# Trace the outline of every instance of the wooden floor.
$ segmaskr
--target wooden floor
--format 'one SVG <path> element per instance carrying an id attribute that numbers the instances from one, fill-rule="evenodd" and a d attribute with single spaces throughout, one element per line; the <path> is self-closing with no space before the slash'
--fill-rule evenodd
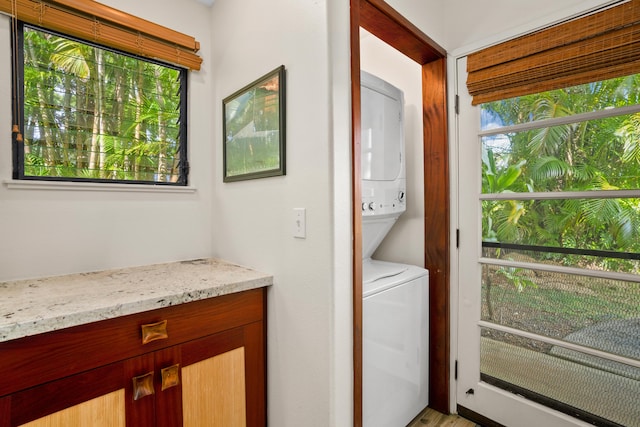
<path id="1" fill-rule="evenodd" d="M 413 423 L 407 427 L 476 427 L 475 423 L 456 415 L 444 415 L 428 407 Z"/>

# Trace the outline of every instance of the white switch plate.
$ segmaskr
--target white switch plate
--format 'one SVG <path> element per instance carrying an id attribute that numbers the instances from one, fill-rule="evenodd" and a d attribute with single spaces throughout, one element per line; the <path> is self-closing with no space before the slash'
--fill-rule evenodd
<path id="1" fill-rule="evenodd" d="M 294 224 L 293 236 L 297 238 L 306 238 L 306 208 L 294 208 Z"/>

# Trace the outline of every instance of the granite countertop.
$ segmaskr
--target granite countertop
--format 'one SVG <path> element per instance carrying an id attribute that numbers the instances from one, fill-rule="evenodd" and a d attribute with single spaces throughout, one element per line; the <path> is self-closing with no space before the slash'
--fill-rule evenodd
<path id="1" fill-rule="evenodd" d="M 272 276 L 216 259 L 195 260 L 45 278 L 0 283 L 0 342 L 102 320 L 247 290 L 270 286 L 273 281 Z"/>

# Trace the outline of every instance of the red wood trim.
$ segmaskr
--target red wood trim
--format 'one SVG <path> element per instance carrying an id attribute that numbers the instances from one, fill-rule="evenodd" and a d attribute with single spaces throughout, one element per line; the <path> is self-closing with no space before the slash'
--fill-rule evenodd
<path id="1" fill-rule="evenodd" d="M 264 427 L 266 424 L 266 388 L 265 345 L 266 341 L 262 323 L 256 322 L 244 327 L 245 353 L 245 367 L 247 427 Z"/>
<path id="2" fill-rule="evenodd" d="M 123 374 L 121 381 L 125 388 L 125 400 L 126 426 L 155 427 L 155 402 L 156 394 L 152 395 L 143 397 L 135 401 L 133 399 L 133 388 L 132 381 L 133 377 L 145 374 L 152 371 L 157 375 L 155 371 L 154 354 L 150 353 L 139 357 L 130 359 L 125 361 Z M 155 394 L 160 391 L 155 383 Z"/>
<path id="3" fill-rule="evenodd" d="M 156 402 L 155 400 L 156 413 L 156 427 L 175 427 L 182 426 L 183 417 L 182 408 L 182 378 L 180 374 L 180 384 L 166 389 L 162 391 L 162 385 L 161 370 L 179 363 L 180 369 L 183 367 L 181 346 L 175 346 L 169 348 L 157 351 L 154 355 Z"/>
<path id="4" fill-rule="evenodd" d="M 353 314 L 353 374 L 354 400 L 353 404 L 354 418 L 353 423 L 354 427 L 362 427 L 363 418 L 362 405 L 362 374 L 363 370 L 362 361 L 362 299 L 363 291 L 362 284 L 363 280 L 362 273 L 362 225 L 361 202 L 361 110 L 360 77 L 360 9 L 361 0 L 351 0 L 350 37 L 351 55 L 352 145 L 352 206 L 353 216 L 352 220 L 353 236 L 352 282 Z"/>
<path id="5" fill-rule="evenodd" d="M 11 426 L 21 425 L 34 420 L 114 391 L 123 388 L 123 363 L 117 363 L 50 383 L 14 394 L 11 401 Z"/>
<path id="6" fill-rule="evenodd" d="M 182 366 L 184 367 L 232 350 L 244 346 L 244 333 L 242 328 L 237 328 L 232 330 L 227 331 L 195 340 L 182 345 Z"/>
<path id="7" fill-rule="evenodd" d="M 263 316 L 263 300 L 262 289 L 247 291 L 107 320 L 0 343 L 0 396 L 114 362 L 157 350 L 256 321 L 260 321 Z M 169 338 L 142 345 L 140 325 L 155 322 L 167 318 Z"/>
<path id="8" fill-rule="evenodd" d="M 10 427 L 10 416 L 11 396 L 7 396 L 0 398 L 0 427 Z"/>
<path id="9" fill-rule="evenodd" d="M 446 51 L 383 0 L 360 0 L 360 26 L 420 64 L 425 64 L 446 56 Z"/>
<path id="10" fill-rule="evenodd" d="M 450 247 L 449 237 L 450 225 L 449 184 L 449 167 L 447 125 L 446 82 L 446 60 L 442 58 L 422 66 L 423 95 L 424 148 L 425 180 L 425 228 L 428 242 L 425 246 L 425 266 L 430 272 L 430 308 L 429 319 L 430 341 L 430 387 L 429 394 L 431 407 L 443 413 L 449 413 L 449 352 L 450 296 L 449 289 Z"/>
<path id="11" fill-rule="evenodd" d="M 268 379 L 268 338 L 268 316 L 267 312 L 268 308 L 267 301 L 267 290 L 266 287 L 263 291 L 263 305 L 264 307 L 262 327 L 262 341 L 263 345 L 262 352 L 262 361 L 264 374 L 262 378 L 262 385 L 263 389 L 262 393 L 263 397 L 264 413 L 264 421 L 263 426 L 267 426 L 267 419 L 268 397 L 267 389 Z"/>

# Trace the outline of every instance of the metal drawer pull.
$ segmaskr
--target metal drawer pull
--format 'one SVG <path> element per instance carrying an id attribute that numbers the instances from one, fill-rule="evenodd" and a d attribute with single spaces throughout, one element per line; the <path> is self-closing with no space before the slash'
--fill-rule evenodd
<path id="1" fill-rule="evenodd" d="M 134 401 L 142 398 L 146 396 L 153 395 L 154 391 L 153 379 L 154 375 L 153 371 L 146 374 L 139 376 L 133 378 L 133 399 Z"/>
<path id="2" fill-rule="evenodd" d="M 166 339 L 168 338 L 167 327 L 167 319 L 159 322 L 150 324 L 141 325 L 142 335 L 142 344 L 146 344 L 153 341 L 157 340 Z"/>
<path id="3" fill-rule="evenodd" d="M 179 363 L 171 366 L 161 369 L 161 390 L 163 391 L 166 389 L 180 385 L 179 370 Z"/>

